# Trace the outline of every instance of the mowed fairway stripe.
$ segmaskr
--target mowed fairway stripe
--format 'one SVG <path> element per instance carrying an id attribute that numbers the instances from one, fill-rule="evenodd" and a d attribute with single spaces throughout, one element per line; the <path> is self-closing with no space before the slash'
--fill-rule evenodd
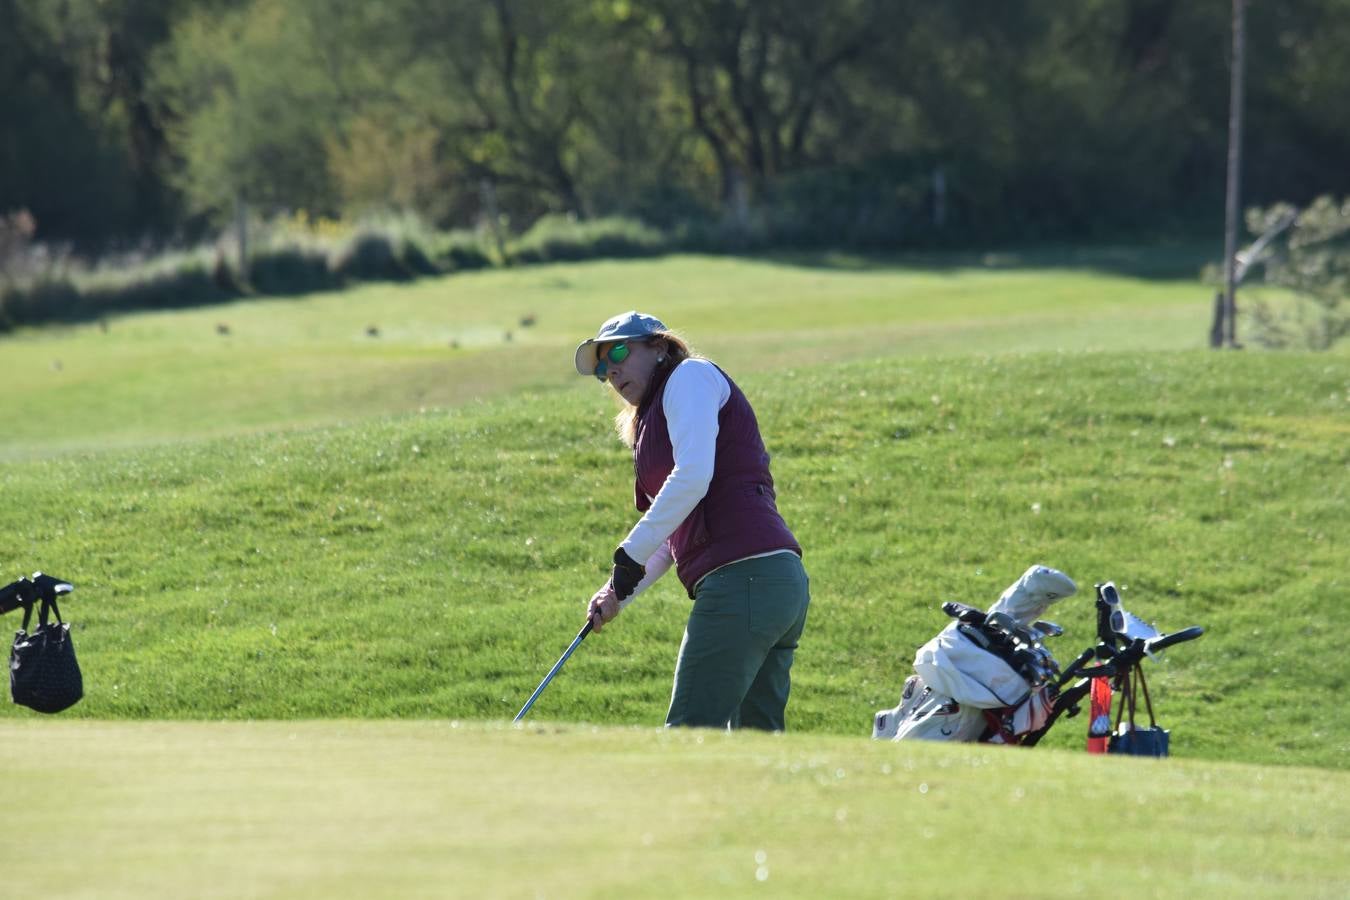
<path id="1" fill-rule="evenodd" d="M 530 724 L 415 722 L 114 723 L 31 720 L 2 723 L 10 828 L 0 851 L 9 896 L 131 897 L 433 897 L 912 896 L 1061 896 L 1079 893 L 1192 897 L 1348 895 L 1349 773 L 968 746 L 880 744 L 861 738 L 706 733 Z"/>

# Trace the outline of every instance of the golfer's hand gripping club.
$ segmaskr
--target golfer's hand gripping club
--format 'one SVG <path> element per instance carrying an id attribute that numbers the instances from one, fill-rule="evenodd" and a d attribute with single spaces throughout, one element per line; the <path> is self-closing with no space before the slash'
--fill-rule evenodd
<path id="1" fill-rule="evenodd" d="M 587 609 L 587 618 L 597 632 L 601 631 L 604 624 L 614 619 L 620 611 L 619 603 L 612 586 L 607 580 L 589 601 Z"/>
<path id="2" fill-rule="evenodd" d="M 593 595 L 588 605 L 587 615 L 596 632 L 601 631 L 604 625 L 618 616 L 622 602 L 632 595 L 646 574 L 644 567 L 633 561 L 621 547 L 615 551 L 611 576 L 599 590 Z"/>

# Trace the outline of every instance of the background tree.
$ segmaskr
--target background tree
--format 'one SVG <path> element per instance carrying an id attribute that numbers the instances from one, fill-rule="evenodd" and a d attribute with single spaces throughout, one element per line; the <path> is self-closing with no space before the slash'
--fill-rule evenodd
<path id="1" fill-rule="evenodd" d="M 668 225 L 708 219 L 738 203 L 766 240 L 896 245 L 936 239 L 953 242 L 1216 227 L 1222 203 L 1229 42 L 1226 6 L 1167 0 L 1024 0 L 926 4 L 910 0 L 398 0 L 362 5 L 326 0 L 0 0 L 0 211 L 29 208 L 42 237 L 108 239 L 149 230 L 169 236 L 228 212 L 236 195 L 260 207 L 352 216 L 383 208 L 409 209 L 441 226 L 472 224 L 481 213 L 485 184 L 517 229 L 550 212 L 587 216 L 623 212 Z M 1350 109 L 1339 98 L 1350 75 L 1342 48 L 1350 37 L 1350 0 L 1289 0 L 1250 8 L 1245 196 L 1253 203 L 1308 203 L 1317 195 L 1350 193 Z"/>
<path id="2" fill-rule="evenodd" d="M 302 209 L 321 214 L 336 214 L 342 207 L 327 166 L 329 142 L 340 139 L 348 116 L 338 81 L 323 56 L 319 34 L 327 4 L 318 0 L 261 0 L 221 15 L 203 9 L 181 22 L 158 67 L 157 94 L 171 114 L 174 144 L 182 164 L 176 179 L 194 211 L 220 214 L 230 211 L 239 197 L 265 208 Z"/>
<path id="3" fill-rule="evenodd" d="M 629 7 L 637 29 L 652 33 L 654 48 L 674 61 L 685 93 L 692 127 L 705 141 L 717 164 L 722 202 L 730 202 L 742 178 L 758 189 L 777 175 L 808 164 L 824 149 L 814 146 L 817 118 L 842 99 L 838 73 L 880 43 L 876 37 L 907 4 L 900 0 L 846 0 L 828 5 L 797 0 L 638 0 Z"/>
<path id="4" fill-rule="evenodd" d="M 135 200 L 129 184 L 129 157 L 104 122 L 87 110 L 72 40 L 63 33 L 48 7 L 21 0 L 0 0 L 0 143 L 0 212 L 23 208 L 30 210 L 40 234 L 86 238 L 136 226 Z"/>
<path id="5" fill-rule="evenodd" d="M 404 0 L 389 6 L 394 31 L 382 57 L 385 70 L 400 102 L 385 114 L 414 114 L 440 137 L 437 153 L 452 172 L 450 188 L 464 197 L 477 196 L 485 181 L 503 192 L 510 206 L 526 218 L 550 210 L 584 213 L 584 200 L 578 188 L 578 137 L 588 99 L 586 71 L 593 65 L 591 43 L 604 41 L 590 4 L 541 0 Z"/>

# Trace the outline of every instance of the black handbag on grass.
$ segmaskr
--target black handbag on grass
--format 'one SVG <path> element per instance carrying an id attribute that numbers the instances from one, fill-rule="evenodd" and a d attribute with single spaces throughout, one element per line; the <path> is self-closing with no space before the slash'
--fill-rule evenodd
<path id="1" fill-rule="evenodd" d="M 32 612 L 32 603 L 26 604 L 23 626 L 16 634 L 10 657 L 11 692 L 14 703 L 26 706 L 43 713 L 56 713 L 68 708 L 83 697 L 82 676 L 77 662 L 69 624 L 62 621 L 55 599 L 44 597 L 41 601 L 38 626 L 34 632 L 28 633 Z M 55 615 L 55 622 L 49 622 L 49 611 Z"/>

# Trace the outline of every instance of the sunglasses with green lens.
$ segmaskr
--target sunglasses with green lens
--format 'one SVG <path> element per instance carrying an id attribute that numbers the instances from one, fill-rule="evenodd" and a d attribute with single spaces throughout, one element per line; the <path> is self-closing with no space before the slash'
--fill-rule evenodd
<path id="1" fill-rule="evenodd" d="M 597 379 L 603 381 L 607 380 L 608 365 L 611 363 L 620 364 L 628 357 L 630 350 L 627 342 L 621 342 L 615 344 L 606 352 L 601 355 L 594 369 L 594 374 Z"/>

